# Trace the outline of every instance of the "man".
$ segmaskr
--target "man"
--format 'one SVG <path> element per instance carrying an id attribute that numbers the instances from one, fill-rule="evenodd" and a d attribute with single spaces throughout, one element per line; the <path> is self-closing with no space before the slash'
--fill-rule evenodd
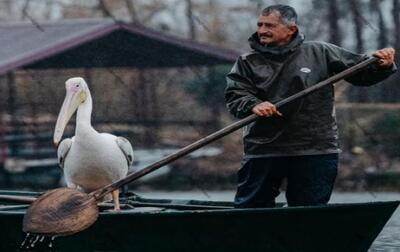
<path id="1" fill-rule="evenodd" d="M 344 49 L 328 43 L 318 42 L 303 42 L 304 36 L 298 31 L 296 11 L 291 7 L 283 5 L 274 5 L 264 9 L 258 19 L 258 29 L 249 39 L 252 51 L 239 57 L 228 76 L 225 98 L 229 111 L 239 119 L 254 113 L 261 117 L 244 129 L 244 156 L 241 168 L 238 173 L 238 185 L 235 201 L 236 207 L 273 207 L 283 179 L 287 179 L 286 197 L 289 206 L 316 205 L 326 204 L 329 200 L 337 173 L 339 147 L 334 105 L 334 86 L 327 86 L 303 99 L 277 109 L 273 104 L 287 97 L 319 82 L 364 60 L 369 57 L 350 52 Z M 376 51 L 373 55 L 379 59 L 378 63 L 347 80 L 354 85 L 372 85 L 386 78 L 395 71 L 394 51 L 391 47 Z"/>

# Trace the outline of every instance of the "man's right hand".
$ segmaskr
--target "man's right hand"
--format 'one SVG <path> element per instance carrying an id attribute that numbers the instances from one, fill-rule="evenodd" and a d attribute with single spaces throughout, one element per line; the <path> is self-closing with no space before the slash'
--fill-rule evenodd
<path id="1" fill-rule="evenodd" d="M 263 102 L 257 105 L 252 108 L 252 112 L 260 116 L 268 117 L 274 115 L 282 116 L 282 115 L 276 108 L 272 103 L 265 101 L 267 102 Z"/>

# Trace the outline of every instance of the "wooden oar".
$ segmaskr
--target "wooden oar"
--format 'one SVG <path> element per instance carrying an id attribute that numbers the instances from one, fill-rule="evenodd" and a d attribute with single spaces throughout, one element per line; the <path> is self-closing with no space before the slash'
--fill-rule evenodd
<path id="1" fill-rule="evenodd" d="M 38 198 L 29 196 L 10 195 L 0 195 L 0 201 L 4 202 L 19 203 L 28 203 L 28 204 L 33 202 Z"/>
<path id="2" fill-rule="evenodd" d="M 255 121 L 259 117 L 253 114 L 228 126 L 183 148 L 159 161 L 137 172 L 130 174 L 124 178 L 88 194 L 69 188 L 61 188 L 49 191 L 38 198 L 30 207 L 25 214 L 23 222 L 23 231 L 27 232 L 54 236 L 69 235 L 83 230 L 91 226 L 96 220 L 98 216 L 98 209 L 97 202 L 105 195 L 143 176 L 192 152 L 202 147 Z M 278 108 L 292 101 L 303 97 L 323 87 L 349 77 L 369 65 L 377 61 L 377 58 L 370 58 L 348 69 L 287 98 L 275 104 Z"/>

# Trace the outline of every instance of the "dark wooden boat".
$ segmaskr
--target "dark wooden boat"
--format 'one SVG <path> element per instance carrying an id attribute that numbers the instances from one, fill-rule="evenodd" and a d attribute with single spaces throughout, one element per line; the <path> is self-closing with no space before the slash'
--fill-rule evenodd
<path id="1" fill-rule="evenodd" d="M 283 207 L 259 209 L 233 209 L 231 202 L 185 200 L 149 199 L 140 197 L 134 194 L 129 194 L 123 201 L 123 210 L 119 212 L 110 212 L 111 204 L 102 204 L 99 219 L 92 227 L 80 233 L 66 237 L 58 237 L 52 243 L 52 247 L 39 251 L 132 251 L 145 252 L 190 251 L 197 252 L 272 251 L 276 252 L 285 251 L 333 251 L 337 252 L 349 251 L 353 252 L 367 251 L 384 226 L 400 203 L 396 201 L 344 204 L 332 204 L 327 206 L 309 207 Z M 0 251 L 17 251 L 26 235 L 21 231 L 23 217 L 28 204 L 17 203 L 4 200 L 0 201 L 0 223 L 1 227 L 0 244 Z M 37 196 L 37 193 L 9 191 L 0 191 L 0 195 Z M 38 251 L 39 245 L 27 251 Z"/>

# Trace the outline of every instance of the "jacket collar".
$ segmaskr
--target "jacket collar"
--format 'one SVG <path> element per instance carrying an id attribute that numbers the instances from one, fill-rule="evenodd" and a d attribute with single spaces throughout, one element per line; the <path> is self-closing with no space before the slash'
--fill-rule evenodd
<path id="1" fill-rule="evenodd" d="M 257 33 L 252 34 L 251 36 L 248 40 L 251 48 L 259 52 L 273 56 L 283 56 L 290 53 L 294 52 L 303 42 L 305 38 L 305 36 L 301 33 L 297 32 L 294 36 L 294 38 L 287 45 L 281 46 L 272 46 L 264 45 L 260 44 L 259 39 Z"/>

